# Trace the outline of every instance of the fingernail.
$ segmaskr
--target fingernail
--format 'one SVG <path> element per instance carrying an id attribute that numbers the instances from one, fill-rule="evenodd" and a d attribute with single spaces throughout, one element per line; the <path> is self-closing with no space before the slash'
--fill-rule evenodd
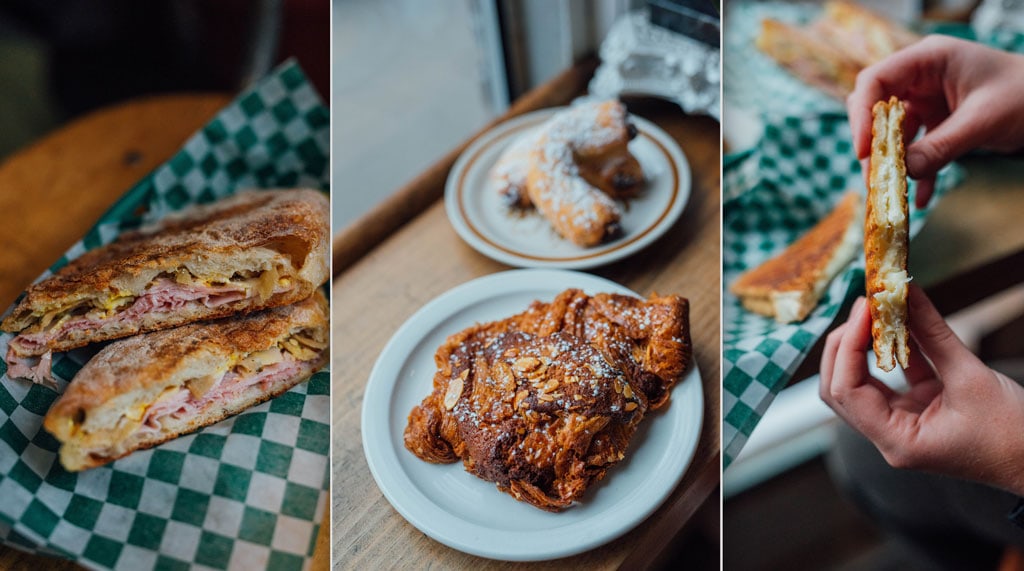
<path id="1" fill-rule="evenodd" d="M 922 153 L 911 149 L 906 152 L 906 160 L 907 174 L 913 178 L 921 178 L 928 167 L 927 157 Z"/>
<path id="2" fill-rule="evenodd" d="M 860 296 L 856 299 L 851 311 L 851 316 L 859 316 L 864 309 L 866 303 L 866 299 L 864 296 Z"/>

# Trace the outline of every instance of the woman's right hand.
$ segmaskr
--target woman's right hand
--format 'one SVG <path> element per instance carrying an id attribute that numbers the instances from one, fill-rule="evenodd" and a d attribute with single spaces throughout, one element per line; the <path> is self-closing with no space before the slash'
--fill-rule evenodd
<path id="1" fill-rule="evenodd" d="M 864 159 L 870 155 L 872 105 L 893 95 L 905 102 L 907 117 L 904 131 L 907 137 L 914 137 L 922 125 L 927 132 L 921 139 L 908 145 L 906 152 L 907 174 L 918 181 L 916 204 L 922 208 L 931 196 L 937 171 L 953 160 L 973 149 L 1012 152 L 1024 148 L 1024 56 L 1004 52 L 975 43 L 946 36 L 932 35 L 865 69 L 858 75 L 855 89 L 846 100 L 855 149 L 859 158 Z"/>

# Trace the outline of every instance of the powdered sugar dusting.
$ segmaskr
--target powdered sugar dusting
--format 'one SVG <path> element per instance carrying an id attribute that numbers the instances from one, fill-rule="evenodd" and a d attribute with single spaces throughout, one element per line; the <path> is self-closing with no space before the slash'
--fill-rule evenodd
<path id="1" fill-rule="evenodd" d="M 538 133 L 527 133 L 517 138 L 501 155 L 488 177 L 489 190 L 502 196 L 506 205 L 525 207 L 532 203 L 551 223 L 559 234 L 583 246 L 596 245 L 616 231 L 623 212 L 613 199 L 583 179 L 576 160 L 606 151 L 607 146 L 629 140 L 625 108 L 618 101 L 583 104 L 555 114 Z"/>

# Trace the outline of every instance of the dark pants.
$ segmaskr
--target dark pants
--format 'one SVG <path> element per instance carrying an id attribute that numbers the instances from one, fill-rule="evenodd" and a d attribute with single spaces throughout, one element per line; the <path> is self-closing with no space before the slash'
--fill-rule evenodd
<path id="1" fill-rule="evenodd" d="M 1006 515 L 1017 505 L 1018 498 L 1010 493 L 987 486 L 947 477 L 890 467 L 873 444 L 843 423 L 838 433 L 836 445 L 828 458 L 829 471 L 840 489 L 869 516 L 904 553 L 905 557 L 919 569 L 966 570 L 995 569 L 1006 546 L 1013 545 L 1024 548 L 1024 530 L 1009 520 Z"/>

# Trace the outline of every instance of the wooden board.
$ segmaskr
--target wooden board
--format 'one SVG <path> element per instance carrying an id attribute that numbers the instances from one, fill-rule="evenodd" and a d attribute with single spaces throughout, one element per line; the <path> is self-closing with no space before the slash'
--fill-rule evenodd
<path id="1" fill-rule="evenodd" d="M 718 123 L 708 118 L 685 116 L 677 106 L 654 100 L 628 100 L 630 110 L 658 124 L 679 142 L 693 169 L 693 192 L 682 218 L 667 235 L 637 255 L 593 272 L 642 293 L 679 293 L 690 299 L 694 350 L 704 383 L 705 407 L 701 440 L 690 470 L 665 504 L 649 519 L 617 541 L 572 558 L 530 565 L 489 561 L 464 554 L 433 541 L 410 525 L 393 509 L 375 485 L 363 455 L 360 430 L 361 403 L 367 377 L 380 351 L 397 328 L 426 302 L 454 286 L 508 267 L 482 256 L 460 240 L 448 223 L 441 200 L 445 177 L 458 153 L 453 152 L 386 203 L 340 234 L 335 243 L 335 277 L 333 289 L 332 399 L 333 435 L 332 510 L 335 515 L 332 538 L 335 568 L 452 568 L 501 569 L 521 567 L 607 569 L 641 566 L 655 558 L 718 485 L 720 465 L 720 316 L 720 136 Z M 542 107 L 565 104 L 582 91 L 593 65 L 584 63 L 524 98 L 505 118 Z M 335 192 L 346 192 L 343 182 L 335 183 Z M 419 211 L 398 206 L 421 203 Z"/>

